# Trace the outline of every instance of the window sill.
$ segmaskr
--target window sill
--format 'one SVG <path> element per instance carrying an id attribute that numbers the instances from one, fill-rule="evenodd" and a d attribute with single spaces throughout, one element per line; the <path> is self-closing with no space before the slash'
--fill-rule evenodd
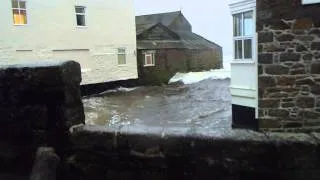
<path id="1" fill-rule="evenodd" d="M 12 24 L 15 26 L 20 26 L 21 27 L 28 26 L 28 24 Z"/>
<path id="2" fill-rule="evenodd" d="M 118 64 L 118 67 L 123 67 L 127 66 L 127 64 Z"/>
<path id="3" fill-rule="evenodd" d="M 154 67 L 156 65 L 144 65 L 144 67 Z"/>
<path id="4" fill-rule="evenodd" d="M 89 27 L 87 26 L 76 26 L 77 29 L 87 29 Z"/>
<path id="5" fill-rule="evenodd" d="M 234 60 L 229 63 L 231 64 L 255 64 L 256 62 L 252 60 Z"/>

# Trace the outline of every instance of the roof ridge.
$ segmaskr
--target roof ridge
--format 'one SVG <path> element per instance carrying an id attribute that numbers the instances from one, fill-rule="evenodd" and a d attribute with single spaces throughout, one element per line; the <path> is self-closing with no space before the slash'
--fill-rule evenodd
<path id="1" fill-rule="evenodd" d="M 148 14 L 140 15 L 135 16 L 137 17 L 145 16 L 158 15 L 169 14 L 178 13 L 182 13 L 181 10 L 177 11 L 166 12 L 158 13 Z"/>

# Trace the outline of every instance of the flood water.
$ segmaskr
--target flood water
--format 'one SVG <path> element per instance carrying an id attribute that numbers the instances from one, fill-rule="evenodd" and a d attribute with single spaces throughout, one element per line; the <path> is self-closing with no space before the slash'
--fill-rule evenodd
<path id="1" fill-rule="evenodd" d="M 149 127 L 153 126 L 166 128 L 167 127 L 199 127 L 207 129 L 218 128 L 231 128 L 231 97 L 229 89 L 230 80 L 225 80 L 205 80 L 195 84 L 185 85 L 151 86 L 153 87 L 141 87 L 129 92 L 110 92 L 98 97 L 92 97 L 83 99 L 87 124 L 91 124 L 107 126 L 118 126 L 141 125 Z"/>

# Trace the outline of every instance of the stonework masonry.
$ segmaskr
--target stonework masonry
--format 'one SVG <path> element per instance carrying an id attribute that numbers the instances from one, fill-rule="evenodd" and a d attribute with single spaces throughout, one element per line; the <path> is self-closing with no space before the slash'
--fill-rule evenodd
<path id="1" fill-rule="evenodd" d="M 311 131 L 320 130 L 320 30 L 320 19 L 319 15 L 320 9 L 320 4 L 306 5 L 302 5 L 301 0 L 285 0 L 281 1 L 265 0 L 257 0 L 257 22 L 258 44 L 258 63 L 259 75 L 258 79 L 259 89 L 259 122 L 261 130 L 284 131 Z"/>

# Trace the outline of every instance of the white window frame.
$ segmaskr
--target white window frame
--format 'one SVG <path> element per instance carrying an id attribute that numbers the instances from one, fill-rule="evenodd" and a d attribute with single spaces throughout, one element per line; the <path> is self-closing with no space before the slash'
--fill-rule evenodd
<path id="1" fill-rule="evenodd" d="M 155 52 L 146 52 L 144 55 L 144 67 L 156 66 L 155 65 Z M 152 63 L 151 64 L 147 63 L 147 57 L 149 57 L 149 55 L 152 59 Z"/>
<path id="2" fill-rule="evenodd" d="M 117 58 L 118 66 L 123 66 L 127 65 L 127 53 L 126 48 L 122 48 L 124 47 L 120 48 L 117 48 Z M 119 64 L 119 55 L 124 55 L 125 57 L 125 63 L 123 64 Z M 123 52 L 120 52 L 120 50 L 124 50 L 124 54 Z"/>
<path id="3" fill-rule="evenodd" d="M 233 36 L 234 36 L 232 33 L 232 40 L 233 52 L 231 64 L 252 64 L 256 63 L 257 59 L 257 41 L 256 24 L 256 0 L 250 0 L 236 1 L 234 0 L 234 3 L 233 3 L 229 5 L 231 12 L 232 17 L 237 14 L 246 12 L 251 11 L 253 11 L 253 32 L 252 51 L 252 59 L 244 60 L 237 60 L 233 57 L 235 57 L 235 46 Z"/>
<path id="4" fill-rule="evenodd" d="M 12 17 L 13 16 L 14 16 L 13 11 L 14 10 L 18 10 L 20 16 L 21 12 L 20 11 L 24 10 L 26 13 L 26 17 L 27 23 L 23 24 L 25 23 L 22 23 L 16 24 L 14 20 L 14 17 L 13 18 L 13 24 L 17 26 L 21 26 L 28 25 L 29 20 L 27 10 L 27 0 L 16 0 L 18 4 L 18 8 L 14 8 L 11 0 Z M 25 8 L 20 8 L 20 2 L 24 2 L 25 4 Z M 21 20 L 20 21 L 21 23 Z"/>
<path id="5" fill-rule="evenodd" d="M 255 13 L 253 9 L 245 11 L 236 13 L 233 14 L 233 17 L 240 14 L 241 16 L 241 31 L 242 35 L 245 31 L 244 22 L 244 14 L 248 12 L 252 12 L 252 21 L 253 26 L 252 27 L 252 32 L 254 32 L 250 35 L 246 35 L 234 36 L 234 33 L 233 36 L 233 57 L 235 61 L 253 61 L 255 53 L 254 52 L 254 46 L 256 46 L 254 38 L 255 32 Z M 245 54 L 244 41 L 246 40 L 251 40 L 251 58 L 245 58 Z M 238 41 L 240 40 L 242 44 L 242 57 L 241 59 L 237 59 L 235 54 L 236 50 L 235 45 L 236 41 Z M 236 27 L 233 27 L 233 31 L 235 28 Z"/>
<path id="6" fill-rule="evenodd" d="M 74 8 L 76 16 L 76 26 L 81 28 L 82 27 L 87 27 L 87 10 L 86 6 L 76 5 Z M 83 16 L 84 20 L 84 25 L 78 25 L 77 18 L 78 15 Z M 84 13 L 77 13 L 76 10 L 78 8 L 82 8 L 84 9 Z"/>

